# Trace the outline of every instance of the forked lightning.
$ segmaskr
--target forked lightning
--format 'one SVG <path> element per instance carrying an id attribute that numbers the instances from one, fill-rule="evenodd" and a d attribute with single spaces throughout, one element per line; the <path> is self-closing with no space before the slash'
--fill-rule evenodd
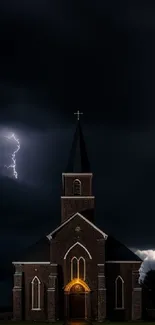
<path id="1" fill-rule="evenodd" d="M 14 140 L 16 142 L 17 146 L 16 150 L 15 150 L 11 156 L 12 162 L 13 163 L 8 166 L 4 166 L 7 168 L 12 168 L 14 177 L 17 179 L 18 178 L 18 174 L 16 170 L 16 155 L 17 153 L 20 149 L 20 143 L 18 137 L 17 139 L 14 133 L 10 136 L 6 136 L 7 139 L 10 140 Z"/>

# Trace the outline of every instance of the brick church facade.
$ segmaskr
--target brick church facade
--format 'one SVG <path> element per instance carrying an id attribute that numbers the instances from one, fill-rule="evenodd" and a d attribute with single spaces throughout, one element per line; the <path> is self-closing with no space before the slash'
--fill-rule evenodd
<path id="1" fill-rule="evenodd" d="M 78 121 L 72 147 L 66 172 L 62 174 L 61 219 L 60 225 L 53 231 L 36 243 L 19 261 L 13 262 L 15 271 L 14 276 L 13 299 L 13 317 L 15 321 L 26 320 L 34 320 L 54 322 L 60 319 L 75 319 L 96 320 L 102 323 L 105 319 L 114 320 L 137 320 L 141 319 L 142 311 L 142 292 L 138 282 L 139 272 L 141 261 L 136 255 L 121 243 L 114 238 L 106 234 L 96 226 L 94 218 L 94 200 L 92 183 L 93 175 L 90 169 L 89 161 L 87 156 L 85 144 L 80 122 Z"/>

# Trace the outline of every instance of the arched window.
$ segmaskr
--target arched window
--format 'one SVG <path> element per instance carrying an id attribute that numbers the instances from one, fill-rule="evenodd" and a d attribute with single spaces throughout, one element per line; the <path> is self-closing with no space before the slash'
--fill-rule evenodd
<path id="1" fill-rule="evenodd" d="M 35 276 L 32 281 L 31 283 L 32 293 L 32 310 L 40 310 L 40 283 L 41 285 L 39 278 L 36 276 Z"/>
<path id="2" fill-rule="evenodd" d="M 76 196 L 80 196 L 81 194 L 81 181 L 79 179 L 75 179 L 73 183 L 73 194 Z"/>
<path id="3" fill-rule="evenodd" d="M 82 257 L 81 256 L 78 260 L 78 276 L 81 280 L 85 280 L 86 274 L 86 270 L 85 259 Z"/>
<path id="4" fill-rule="evenodd" d="M 118 276 L 115 281 L 115 308 L 118 309 L 124 309 L 124 281 L 121 276 Z"/>
<path id="5" fill-rule="evenodd" d="M 71 280 L 78 277 L 78 259 L 74 256 L 71 260 Z"/>

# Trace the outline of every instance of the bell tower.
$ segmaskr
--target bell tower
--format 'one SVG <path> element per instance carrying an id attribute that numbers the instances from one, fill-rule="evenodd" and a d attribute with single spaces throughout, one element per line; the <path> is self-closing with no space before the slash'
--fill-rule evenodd
<path id="1" fill-rule="evenodd" d="M 81 113 L 78 110 L 76 114 L 77 116 L 77 124 L 75 133 L 69 157 L 67 168 L 65 173 L 62 173 L 62 185 L 61 208 L 61 222 L 65 221 L 70 217 L 77 212 L 81 213 L 83 215 L 93 223 L 94 207 L 94 197 L 92 193 L 92 181 L 93 175 L 90 170 L 90 166 L 87 154 L 86 147 L 82 130 L 79 117 Z"/>

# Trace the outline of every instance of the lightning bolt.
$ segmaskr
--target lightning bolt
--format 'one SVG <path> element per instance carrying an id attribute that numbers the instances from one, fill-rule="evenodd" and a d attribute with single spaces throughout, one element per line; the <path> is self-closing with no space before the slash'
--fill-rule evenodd
<path id="1" fill-rule="evenodd" d="M 16 150 L 15 150 L 11 156 L 12 162 L 13 163 L 8 166 L 5 165 L 6 168 L 12 168 L 13 170 L 13 174 L 16 179 L 18 178 L 18 174 L 16 170 L 16 155 L 17 153 L 20 149 L 20 144 L 19 139 L 15 136 L 14 132 L 11 136 L 7 136 L 5 137 L 9 140 L 14 140 L 16 142 L 17 146 Z"/>

